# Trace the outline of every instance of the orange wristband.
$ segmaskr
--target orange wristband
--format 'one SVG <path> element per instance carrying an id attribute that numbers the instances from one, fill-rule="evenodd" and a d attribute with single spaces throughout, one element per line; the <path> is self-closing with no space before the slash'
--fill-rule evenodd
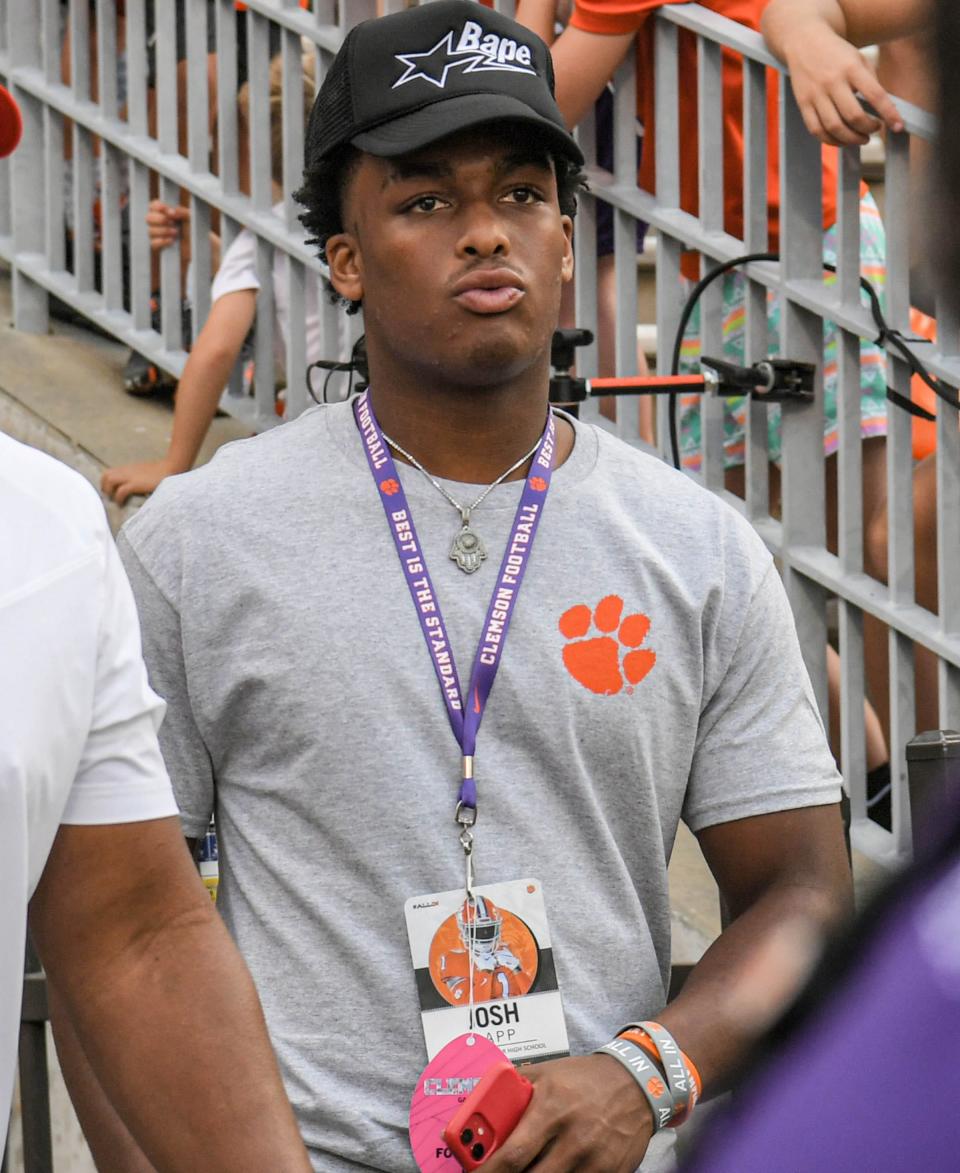
<path id="1" fill-rule="evenodd" d="M 650 1036 L 638 1028 L 632 1028 L 620 1032 L 619 1037 L 625 1038 L 639 1046 L 654 1060 L 657 1065 L 662 1067 L 662 1060 L 659 1051 Z"/>
<path id="2" fill-rule="evenodd" d="M 672 1117 L 668 1127 L 677 1127 L 689 1119 L 696 1104 L 702 1096 L 702 1080 L 696 1067 L 685 1052 L 681 1050 L 680 1055 L 689 1075 L 692 1087 L 690 1097 L 686 1106 L 682 1108 Z M 620 1032 L 618 1037 L 624 1038 L 642 1048 L 662 1070 L 663 1059 L 655 1042 L 645 1030 L 637 1024 Z"/>

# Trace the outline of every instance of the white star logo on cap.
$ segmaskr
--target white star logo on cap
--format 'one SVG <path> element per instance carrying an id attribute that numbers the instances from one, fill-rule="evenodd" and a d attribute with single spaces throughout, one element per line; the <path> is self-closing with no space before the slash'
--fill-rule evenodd
<path id="1" fill-rule="evenodd" d="M 461 66 L 468 66 L 481 60 L 481 56 L 475 51 L 457 53 L 453 46 L 453 31 L 446 34 L 432 49 L 422 53 L 396 54 L 396 59 L 406 66 L 408 70 L 393 84 L 393 89 L 413 80 L 422 79 L 440 88 L 445 88 L 447 75 L 451 69 Z"/>

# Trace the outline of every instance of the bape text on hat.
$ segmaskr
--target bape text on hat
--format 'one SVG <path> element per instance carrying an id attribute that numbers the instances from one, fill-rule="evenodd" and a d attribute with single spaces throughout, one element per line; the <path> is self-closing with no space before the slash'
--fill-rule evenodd
<path id="1" fill-rule="evenodd" d="M 470 0 L 439 0 L 360 24 L 349 32 L 319 92 L 307 126 L 305 157 L 307 167 L 315 166 L 347 143 L 376 156 L 389 157 L 415 151 L 451 134 L 482 123 L 510 119 L 538 128 L 551 149 L 580 165 L 584 157 L 566 128 L 554 97 L 554 76 L 549 50 L 541 39 L 517 23 Z"/>

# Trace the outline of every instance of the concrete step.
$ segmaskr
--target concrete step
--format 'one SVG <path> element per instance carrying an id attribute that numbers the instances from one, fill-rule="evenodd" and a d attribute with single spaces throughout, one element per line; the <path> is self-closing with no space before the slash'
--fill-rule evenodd
<path id="1" fill-rule="evenodd" d="M 162 457 L 169 442 L 173 414 L 170 396 L 139 400 L 124 391 L 122 373 L 129 352 L 124 346 L 89 330 L 52 319 L 49 335 L 28 334 L 14 329 L 9 270 L 0 266 L 0 429 L 72 466 L 97 487 L 103 470 L 112 465 Z M 207 461 L 222 443 L 249 435 L 249 429 L 227 416 L 215 419 L 200 455 L 200 463 Z M 122 509 L 104 500 L 114 531 L 142 502 L 136 499 Z"/>

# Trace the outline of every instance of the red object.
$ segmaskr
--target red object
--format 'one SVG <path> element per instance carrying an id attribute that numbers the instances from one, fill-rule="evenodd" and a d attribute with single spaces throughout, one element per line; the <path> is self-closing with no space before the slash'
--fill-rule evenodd
<path id="1" fill-rule="evenodd" d="M 503 1145 L 521 1118 L 533 1094 L 533 1085 L 516 1071 L 510 1062 L 506 1059 L 489 1068 L 443 1131 L 443 1138 L 455 1158 L 467 1173 L 478 1168 Z"/>
<path id="2" fill-rule="evenodd" d="M 592 390 L 608 390 L 640 388 L 648 389 L 651 393 L 659 391 L 676 392 L 686 389 L 693 393 L 701 392 L 705 389 L 706 379 L 701 375 L 687 374 L 689 375 L 661 376 L 599 377 L 590 379 L 589 383 Z"/>
<path id="3" fill-rule="evenodd" d="M 21 138 L 23 127 L 21 112 L 16 102 L 6 88 L 0 85 L 0 157 L 8 156 L 15 150 Z"/>
<path id="4" fill-rule="evenodd" d="M 936 422 L 913 416 L 912 421 L 912 443 L 914 460 L 921 460 L 936 451 Z M 911 378 L 911 400 L 935 415 L 939 411 L 937 396 L 918 374 Z M 932 342 L 936 342 L 937 330 L 937 321 L 913 307 L 910 308 L 909 326 L 911 333 Z M 915 351 L 923 358 L 925 348 L 916 346 Z"/>

